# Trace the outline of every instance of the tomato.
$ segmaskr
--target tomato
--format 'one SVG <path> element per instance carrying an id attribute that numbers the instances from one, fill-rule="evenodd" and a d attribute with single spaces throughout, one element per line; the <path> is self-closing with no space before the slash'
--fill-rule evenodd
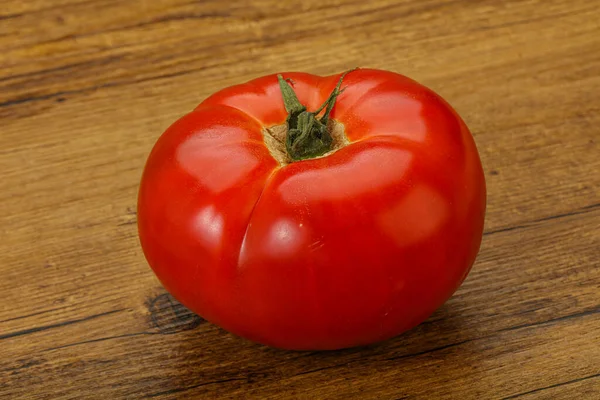
<path id="1" fill-rule="evenodd" d="M 139 237 L 147 261 L 166 289 L 188 308 L 213 323 L 244 338 L 278 348 L 302 350 L 337 349 L 368 344 L 391 338 L 421 323 L 453 294 L 471 270 L 482 239 L 486 201 L 485 181 L 477 149 L 468 128 L 451 106 L 433 91 L 402 75 L 382 70 L 356 69 L 344 75 L 321 77 L 305 73 L 289 73 L 267 76 L 216 92 L 166 130 L 150 152 L 141 181 L 138 202 Z"/>

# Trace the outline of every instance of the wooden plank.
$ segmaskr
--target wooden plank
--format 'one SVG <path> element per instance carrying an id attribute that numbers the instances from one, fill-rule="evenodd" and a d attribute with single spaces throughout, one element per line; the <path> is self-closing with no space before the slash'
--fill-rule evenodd
<path id="1" fill-rule="evenodd" d="M 3 362 L 0 371 L 22 371 L 10 375 L 8 394 L 19 395 L 28 390 L 40 390 L 50 384 L 39 376 L 56 376 L 53 393 L 65 396 L 90 384 L 99 369 L 110 384 L 95 384 L 96 394 L 106 397 L 134 394 L 146 396 L 164 392 L 178 399 L 180 395 L 234 398 L 245 393 L 262 398 L 293 398 L 296 394 L 305 393 L 307 397 L 342 398 L 350 393 L 363 393 L 364 398 L 380 398 L 383 388 L 390 397 L 435 395 L 449 399 L 458 391 L 464 398 L 480 398 L 489 390 L 499 396 L 510 396 L 599 373 L 600 342 L 600 262 L 598 258 L 600 218 L 600 207 L 584 213 L 553 219 L 510 231 L 487 235 L 477 266 L 456 295 L 424 324 L 402 336 L 369 348 L 322 353 L 294 353 L 265 348 L 234 337 L 207 323 L 196 321 L 190 312 L 177 311 L 155 284 L 119 300 L 119 308 L 101 301 L 87 305 L 83 318 L 71 319 L 81 308 L 54 314 L 61 317 L 56 327 L 51 324 L 46 313 L 25 318 L 29 331 L 17 331 L 23 320 L 2 322 Z M 61 382 L 76 375 L 75 387 L 62 387 Z M 349 391 L 338 391 L 344 381 L 353 381 Z M 124 383 L 120 378 L 124 373 L 137 377 Z"/>
<path id="2" fill-rule="evenodd" d="M 551 399 L 592 398 L 600 391 L 600 166 L 598 143 L 600 136 L 600 39 L 597 20 L 598 0 L 427 1 L 273 1 L 240 2 L 167 0 L 145 1 L 87 0 L 27 1 L 6 0 L 0 11 L 0 350 L 0 397 L 15 398 L 332 398 Z M 454 297 L 421 326 L 395 339 L 365 348 L 325 353 L 281 352 L 243 341 L 194 316 L 168 297 L 147 266 L 137 242 L 135 211 L 137 189 L 145 158 L 158 135 L 174 120 L 220 88 L 275 71 L 301 70 L 328 75 L 358 65 L 395 70 L 410 76 L 437 90 L 458 110 L 473 131 L 487 175 L 489 200 L 484 243 L 473 272 Z"/>
<path id="3" fill-rule="evenodd" d="M 600 374 L 591 375 L 563 382 L 511 396 L 505 398 L 506 400 L 513 399 L 531 400 L 532 399 L 540 400 L 544 399 L 553 400 L 569 400 L 577 397 L 584 398 L 589 398 L 593 399 L 598 393 Z"/>
<path id="4" fill-rule="evenodd" d="M 419 58 L 426 58 L 426 52 L 435 52 L 436 58 L 449 65 L 443 69 L 438 67 L 407 72 L 438 90 L 462 113 L 476 136 L 486 168 L 498 185 L 491 185 L 488 227 L 494 229 L 533 219 L 546 217 L 553 213 L 537 206 L 545 195 L 553 193 L 549 207 L 561 207 L 555 211 L 567 212 L 590 205 L 597 197 L 597 186 L 600 176 L 596 154 L 598 149 L 594 131 L 588 127 L 598 124 L 593 91 L 588 90 L 589 84 L 598 84 L 599 76 L 593 72 L 600 68 L 597 52 L 591 51 L 598 42 L 590 25 L 583 23 L 590 18 L 585 9 L 582 13 L 572 12 L 558 18 L 561 24 L 579 29 L 566 36 L 561 30 L 556 34 L 556 19 L 548 18 L 521 25 L 500 24 L 500 28 L 475 31 L 475 40 L 488 44 L 487 52 L 475 52 L 468 62 L 456 63 L 455 54 L 465 53 L 456 47 L 442 48 L 429 48 L 418 41 Z M 52 88 L 43 95 L 55 96 L 33 106 L 19 103 L 3 108 L 7 122 L 3 135 L 7 147 L 20 145 L 22 151 L 29 152 L 32 146 L 49 146 L 48 152 L 54 153 L 52 146 L 64 146 L 66 138 L 77 141 L 69 146 L 70 151 L 77 149 L 95 151 L 87 147 L 89 141 L 138 152 L 127 168 L 139 167 L 157 135 L 178 116 L 191 108 L 211 92 L 229 84 L 255 76 L 244 74 L 238 78 L 222 74 L 222 65 L 194 73 L 198 79 L 191 79 L 188 75 L 162 78 L 163 84 L 154 80 L 136 83 L 137 91 L 123 93 L 124 87 L 108 87 L 79 100 L 60 95 L 53 95 Z M 40 143 L 36 135 L 22 134 L 39 126 L 53 126 L 51 143 Z M 64 77 L 42 74 L 49 83 L 64 86 L 64 79 L 74 83 L 73 73 L 66 71 Z M 517 170 L 524 167 L 514 161 L 525 157 L 524 163 L 540 163 L 536 174 L 522 174 Z M 540 32 L 562 36 L 548 37 L 553 43 L 552 49 L 533 45 Z M 553 158 L 540 154 L 548 145 L 562 157 L 557 168 L 548 168 Z M 525 48 L 506 47 L 505 35 L 524 37 Z M 501 225 L 498 221 L 496 202 L 504 204 L 513 203 L 510 214 L 503 212 Z M 98 71 L 75 67 L 83 71 L 82 79 L 97 79 Z M 557 73 L 568 70 L 578 79 L 556 80 Z M 581 174 L 591 174 L 589 183 L 584 184 L 569 177 Z M 114 97 L 122 98 L 124 106 L 114 111 Z M 15 155 L 15 159 L 7 161 L 19 168 L 23 155 Z M 561 140 L 565 135 L 569 135 L 568 151 L 563 151 Z M 563 15 L 562 2 L 548 9 Z M 24 107 L 28 118 L 12 122 L 10 117 L 19 118 Z M 27 114 L 37 107 L 47 110 L 33 116 Z M 585 162 L 573 159 L 573 154 L 584 153 Z M 518 197 L 512 195 L 517 184 L 530 189 L 515 192 Z M 580 35 L 581 39 L 575 47 L 569 37 Z M 556 99 L 555 93 L 561 93 L 560 107 L 553 103 Z M 497 53 L 492 59 L 497 65 L 486 66 L 491 54 Z M 26 87 L 21 79 L 13 83 L 16 87 Z M 112 154 L 112 148 L 95 155 Z M 378 46 L 381 58 L 387 49 Z M 75 138 L 69 130 L 76 130 L 81 133 Z M 95 110 L 94 116 L 87 113 L 88 106 Z M 96 86 L 111 83 L 103 81 L 90 90 L 100 90 Z M 155 49 L 157 54 L 166 54 L 162 48 Z M 37 82 L 36 87 L 44 90 L 44 84 Z M 510 157 L 505 156 L 508 151 L 518 153 Z M 139 71 L 132 67 L 118 70 Z M 531 199 L 527 197 L 531 192 L 538 196 Z M 467 47 L 457 38 L 451 40 Z M 530 107 L 535 107 L 536 113 L 529 112 Z M 214 82 L 207 89 L 206 81 Z M 102 71 L 114 71 L 103 66 Z M 9 86 L 4 93 L 12 93 Z M 269 72 L 256 70 L 256 74 Z M 61 154 L 53 154 L 61 160 Z M 507 70 L 510 78 L 507 84 Z"/>
<path id="5" fill-rule="evenodd" d="M 234 83 L 240 79 L 272 72 L 273 63 L 284 69 L 299 69 L 327 73 L 369 62 L 370 66 L 395 64 L 419 80 L 436 74 L 448 75 L 450 68 L 464 77 L 465 71 L 478 71 L 513 61 L 534 60 L 543 55 L 572 46 L 571 36 L 578 35 L 578 45 L 597 42 L 593 24 L 588 23 L 595 9 L 591 4 L 560 1 L 529 1 L 516 2 L 516 7 L 507 7 L 491 0 L 474 2 L 472 10 L 460 4 L 436 1 L 418 2 L 352 2 L 352 6 L 341 7 L 342 0 L 314 7 L 301 6 L 302 2 L 289 2 L 288 15 L 279 7 L 273 10 L 271 1 L 253 2 L 253 6 L 231 6 L 223 10 L 219 1 L 196 3 L 163 0 L 150 3 L 146 1 L 118 2 L 98 2 L 96 12 L 89 12 L 94 2 L 55 11 L 63 20 L 64 32 L 53 25 L 33 24 L 39 15 L 8 20 L 5 34 L 26 42 L 10 41 L 2 56 L 3 76 L 0 104 L 10 105 L 39 100 L 56 99 L 107 87 L 126 85 L 173 75 L 196 75 L 211 72 L 223 82 Z M 285 28 L 295 18 L 299 20 L 310 20 L 312 24 L 300 24 L 290 37 Z M 315 61 L 312 49 L 327 48 L 328 57 Z M 347 30 L 359 27 L 358 37 L 348 43 Z M 540 36 L 553 43 L 551 47 L 537 45 Z M 22 35 L 22 26 L 35 27 L 35 31 Z M 299 48 L 289 39 L 302 40 L 303 46 Z M 495 76 L 502 82 L 506 82 L 506 75 Z M 396 22 L 392 28 L 385 22 L 391 19 Z M 410 31 L 400 28 L 408 24 L 412 27 Z M 522 18 L 531 12 L 536 18 Z M 207 82 L 196 80 L 202 88 Z M 48 11 L 47 18 L 57 17 Z M 191 29 L 200 24 L 203 30 Z M 445 23 L 450 16 L 454 24 Z M 336 23 L 330 26 L 334 15 Z M 468 29 L 456 29 L 462 25 Z"/>

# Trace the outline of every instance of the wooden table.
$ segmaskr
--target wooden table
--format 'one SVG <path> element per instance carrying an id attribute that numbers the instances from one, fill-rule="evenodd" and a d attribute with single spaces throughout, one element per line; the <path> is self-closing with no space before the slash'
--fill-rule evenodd
<path id="1" fill-rule="evenodd" d="M 56 398 L 361 399 L 600 399 L 600 0 L 355 1 L 87 0 L 3 0 L 0 10 L 0 398 Z M 329 75 L 358 65 L 393 70 L 409 76 L 436 90 L 458 110 L 473 132 L 486 171 L 489 198 L 484 241 L 472 273 L 452 299 L 419 327 L 394 339 L 370 347 L 331 352 L 289 352 L 268 348 L 239 339 L 191 314 L 168 295 L 148 267 L 139 246 L 136 229 L 136 197 L 141 171 L 153 143 L 169 124 L 217 89 L 273 72 L 295 70 Z"/>

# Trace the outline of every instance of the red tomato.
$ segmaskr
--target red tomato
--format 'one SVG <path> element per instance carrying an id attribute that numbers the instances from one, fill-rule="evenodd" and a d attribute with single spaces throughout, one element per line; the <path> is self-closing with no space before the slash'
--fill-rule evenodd
<path id="1" fill-rule="evenodd" d="M 335 88 L 342 76 L 321 77 L 303 73 L 283 73 L 289 84 L 273 74 L 217 92 L 175 123 L 159 138 L 147 161 L 140 188 L 138 210 L 140 240 L 148 262 L 166 289 L 191 310 L 234 334 L 271 346 L 289 349 L 335 349 L 363 345 L 393 337 L 421 323 L 453 294 L 468 274 L 478 252 L 482 236 L 486 198 L 485 183 L 478 152 L 468 128 L 454 110 L 434 92 L 399 74 L 380 70 L 360 69 L 349 72 L 343 79 L 341 95 Z M 307 153 L 292 159 L 284 145 L 286 129 L 295 134 L 298 141 L 308 138 Z M 318 116 L 310 113 L 323 105 L 326 109 Z M 284 105 L 281 93 L 287 91 L 288 103 Z M 294 92 L 305 109 L 294 101 Z M 330 112 L 325 122 L 322 113 Z"/>

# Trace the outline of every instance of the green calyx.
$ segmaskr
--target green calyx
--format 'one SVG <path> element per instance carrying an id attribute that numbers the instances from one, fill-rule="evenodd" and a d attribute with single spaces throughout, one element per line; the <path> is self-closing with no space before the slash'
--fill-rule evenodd
<path id="1" fill-rule="evenodd" d="M 306 107 L 300 103 L 293 89 L 288 82 L 279 74 L 278 79 L 284 102 L 285 108 L 288 113 L 286 120 L 287 129 L 286 140 L 286 149 L 292 160 L 297 161 L 318 157 L 332 150 L 333 139 L 327 127 L 329 116 L 335 104 L 336 99 L 342 92 L 341 87 L 342 81 L 347 73 L 352 71 L 346 71 L 340 78 L 337 85 L 324 103 L 316 111 L 312 112 L 307 111 Z M 323 116 L 319 118 L 318 114 L 325 109 Z"/>

